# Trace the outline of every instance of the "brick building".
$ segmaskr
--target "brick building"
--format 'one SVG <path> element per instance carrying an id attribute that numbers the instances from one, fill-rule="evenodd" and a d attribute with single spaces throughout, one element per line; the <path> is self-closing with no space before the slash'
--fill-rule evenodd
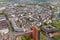
<path id="1" fill-rule="evenodd" d="M 38 27 L 34 26 L 32 26 L 32 30 L 33 30 L 32 34 L 33 40 L 40 40 L 40 29 L 39 31 Z"/>

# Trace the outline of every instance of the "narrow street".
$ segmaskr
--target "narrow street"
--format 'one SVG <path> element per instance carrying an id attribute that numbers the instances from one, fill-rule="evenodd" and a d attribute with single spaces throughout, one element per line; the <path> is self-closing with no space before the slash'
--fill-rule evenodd
<path id="1" fill-rule="evenodd" d="M 55 40 L 51 37 L 47 36 L 46 38 L 48 39 L 45 40 Z"/>
<path id="2" fill-rule="evenodd" d="M 3 38 L 0 34 L 0 40 L 3 40 Z"/>

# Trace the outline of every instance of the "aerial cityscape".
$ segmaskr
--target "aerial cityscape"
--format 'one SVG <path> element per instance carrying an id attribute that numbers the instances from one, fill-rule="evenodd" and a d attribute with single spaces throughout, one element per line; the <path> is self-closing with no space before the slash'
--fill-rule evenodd
<path id="1" fill-rule="evenodd" d="M 0 0 L 0 40 L 60 40 L 60 0 Z"/>

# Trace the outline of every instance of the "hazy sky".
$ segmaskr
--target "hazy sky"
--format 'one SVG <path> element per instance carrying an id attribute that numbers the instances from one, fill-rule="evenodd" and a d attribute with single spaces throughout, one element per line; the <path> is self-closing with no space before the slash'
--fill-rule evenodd
<path id="1" fill-rule="evenodd" d="M 36 1 L 41 2 L 53 1 L 60 1 L 60 0 L 0 0 L 1 1 L 8 1 L 19 2 L 19 1 L 22 2 L 35 2 L 33 1 L 38 2 Z"/>

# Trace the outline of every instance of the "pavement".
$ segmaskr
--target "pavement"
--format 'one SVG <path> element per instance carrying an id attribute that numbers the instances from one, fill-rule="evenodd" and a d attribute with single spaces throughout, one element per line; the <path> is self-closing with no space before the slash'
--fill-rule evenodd
<path id="1" fill-rule="evenodd" d="M 0 34 L 0 40 L 3 40 L 3 38 Z"/>
<path id="2" fill-rule="evenodd" d="M 51 37 L 47 36 L 47 39 L 45 40 L 55 40 Z"/>

